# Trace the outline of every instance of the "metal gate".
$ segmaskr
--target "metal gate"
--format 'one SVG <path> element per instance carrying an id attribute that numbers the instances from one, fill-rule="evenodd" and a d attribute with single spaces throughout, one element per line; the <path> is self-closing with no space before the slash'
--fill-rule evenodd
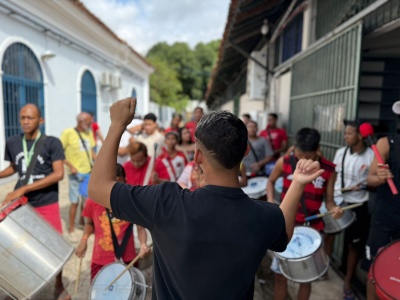
<path id="1" fill-rule="evenodd" d="M 33 52 L 28 47 L 21 43 L 14 43 L 7 48 L 3 58 L 2 65 L 3 77 L 2 75 L 3 91 L 4 119 L 5 138 L 21 133 L 19 119 L 19 111 L 21 107 L 28 103 L 36 104 L 44 115 L 43 77 L 40 65 Z M 41 127 L 42 132 L 45 129 Z"/>
<path id="2" fill-rule="evenodd" d="M 292 78 L 289 125 L 289 135 L 294 136 L 301 127 L 313 127 L 321 132 L 321 149 L 325 157 L 332 159 L 337 149 L 343 145 L 343 118 L 352 119 L 356 117 L 361 49 L 362 23 L 358 24 L 334 36 L 300 58 L 292 67 Z"/>
<path id="3" fill-rule="evenodd" d="M 90 72 L 86 70 L 83 75 L 82 77 L 81 86 L 81 111 L 91 113 L 95 116 L 95 120 L 97 120 L 97 104 L 96 87 L 95 82 L 93 76 Z"/>

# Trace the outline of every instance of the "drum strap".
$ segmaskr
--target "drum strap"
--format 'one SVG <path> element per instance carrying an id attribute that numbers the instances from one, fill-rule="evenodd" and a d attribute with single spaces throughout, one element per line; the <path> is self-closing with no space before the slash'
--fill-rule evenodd
<path id="1" fill-rule="evenodd" d="M 16 184 L 15 189 L 16 189 L 22 186 L 27 185 L 32 174 L 37 161 L 37 159 L 43 147 L 44 143 L 46 139 L 46 135 L 42 134 L 38 140 L 35 146 L 33 154 L 27 170 L 25 174 L 25 178 L 21 182 L 21 178 Z"/>
<path id="2" fill-rule="evenodd" d="M 249 139 L 248 143 L 250 147 L 252 153 L 256 160 L 256 162 L 261 161 L 258 158 L 258 157 Z M 265 172 L 264 165 L 260 170 L 257 175 L 261 176 L 265 175 Z"/>
<path id="3" fill-rule="evenodd" d="M 294 156 L 293 151 L 290 155 L 290 162 L 292 169 L 292 173 L 294 173 L 296 169 L 296 164 L 297 162 L 295 157 Z M 303 193 L 300 199 L 302 209 L 305 216 L 306 219 L 308 216 L 308 214 L 306 206 L 304 197 L 304 193 Z"/>
<path id="4" fill-rule="evenodd" d="M 346 148 L 343 155 L 342 159 L 341 176 L 341 188 L 343 189 L 345 186 L 344 177 L 344 173 L 345 159 L 347 152 L 349 148 L 350 147 L 346 147 Z"/>
<path id="5" fill-rule="evenodd" d="M 132 222 L 129 225 L 122 240 L 121 245 L 118 244 L 118 240 L 113 227 L 112 224 L 112 218 L 113 218 L 112 214 L 110 210 L 106 208 L 107 214 L 109 220 L 111 231 L 112 238 L 114 250 L 115 255 L 118 260 L 120 260 L 125 250 L 128 241 L 132 232 L 133 226 Z"/>

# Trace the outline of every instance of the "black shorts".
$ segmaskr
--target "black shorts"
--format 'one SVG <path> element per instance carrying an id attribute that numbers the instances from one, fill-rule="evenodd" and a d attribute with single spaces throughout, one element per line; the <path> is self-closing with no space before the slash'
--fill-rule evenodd
<path id="1" fill-rule="evenodd" d="M 365 248 L 365 256 L 361 266 L 364 270 L 368 272 L 373 261 L 380 248 L 381 248 L 389 244 L 391 242 L 400 239 L 400 230 L 395 232 L 393 231 L 384 231 L 376 224 L 371 223 L 371 227 L 370 227 L 368 239 Z"/>
<path id="2" fill-rule="evenodd" d="M 349 227 L 345 229 L 345 241 L 346 245 L 352 245 L 356 249 L 362 254 L 364 250 L 365 245 L 367 241 L 370 224 L 370 217 L 368 209 L 368 202 L 364 202 L 362 206 L 357 207 L 351 210 L 356 214 L 356 218 L 354 221 Z"/>

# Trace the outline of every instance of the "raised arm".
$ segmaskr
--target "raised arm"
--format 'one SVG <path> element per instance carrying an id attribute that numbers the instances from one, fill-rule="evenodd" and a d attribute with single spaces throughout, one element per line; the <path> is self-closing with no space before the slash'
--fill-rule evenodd
<path id="1" fill-rule="evenodd" d="M 267 198 L 268 202 L 273 203 L 274 203 L 274 186 L 276 181 L 281 175 L 283 171 L 283 157 L 279 158 L 272 172 L 268 178 L 267 185 L 266 190 L 267 188 Z"/>
<path id="2" fill-rule="evenodd" d="M 110 112 L 111 124 L 104 143 L 99 152 L 95 161 L 91 175 L 88 188 L 89 197 L 104 207 L 110 208 L 110 196 L 112 188 L 115 183 L 116 165 L 119 143 L 122 135 L 127 125 L 130 124 L 134 116 L 136 105 L 136 98 L 128 98 L 115 102 L 110 108 Z"/>
<path id="3" fill-rule="evenodd" d="M 281 211 L 282 210 L 285 220 L 286 227 L 286 231 L 288 238 L 288 242 L 292 238 L 295 222 L 295 218 L 300 199 L 306 185 L 311 182 L 319 176 L 325 171 L 320 168 L 319 162 L 315 161 L 307 160 L 300 160 L 297 164 L 296 169 L 293 175 L 293 180 L 280 206 Z"/>
<path id="4" fill-rule="evenodd" d="M 367 185 L 373 187 L 377 187 L 387 182 L 387 178 L 393 178 L 393 176 L 389 169 L 387 165 L 379 164 L 375 156 L 370 166 L 369 173 L 367 179 Z M 376 146 L 383 160 L 387 163 L 390 147 L 389 142 L 387 136 L 378 140 Z"/>

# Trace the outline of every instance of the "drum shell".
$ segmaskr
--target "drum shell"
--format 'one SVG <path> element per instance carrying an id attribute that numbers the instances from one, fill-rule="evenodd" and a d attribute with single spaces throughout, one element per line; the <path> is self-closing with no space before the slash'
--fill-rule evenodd
<path id="1" fill-rule="evenodd" d="M 391 243 L 379 251 L 375 257 L 370 269 L 368 276 L 374 284 L 376 293 L 379 299 L 385 300 L 389 300 L 400 299 L 400 239 Z"/>
<path id="2" fill-rule="evenodd" d="M 115 262 L 105 266 L 98 272 L 93 280 L 92 284 L 90 288 L 89 296 L 89 300 L 100 298 L 101 299 L 124 300 L 144 300 L 146 296 L 146 282 L 144 276 L 140 270 L 134 267 L 129 268 L 123 276 L 129 275 L 131 282 L 130 287 L 126 286 L 122 286 L 123 292 L 120 285 L 118 288 L 118 282 L 121 278 L 113 284 L 116 285 L 116 289 L 120 289 L 121 293 L 108 293 L 105 289 L 127 266 L 121 262 Z M 107 277 L 102 276 L 108 272 L 112 272 L 112 276 Z M 99 290 L 103 293 L 104 288 L 104 294 L 100 295 L 96 294 Z M 112 268 L 116 269 L 112 271 L 108 271 Z M 128 297 L 123 296 L 129 293 Z"/>
<path id="3" fill-rule="evenodd" d="M 311 255 L 299 258 L 286 258 L 282 256 L 275 252 L 275 254 L 279 261 L 279 267 L 282 273 L 286 278 L 295 282 L 304 283 L 311 282 L 316 280 L 326 273 L 329 267 L 329 259 L 324 250 L 323 247 L 320 246 L 318 250 Z"/>
<path id="4" fill-rule="evenodd" d="M 343 215 L 342 217 L 338 219 L 334 219 L 331 213 L 322 217 L 324 224 L 324 232 L 330 234 L 337 233 L 345 229 L 351 225 L 354 221 L 356 217 L 356 215 L 353 211 L 349 210 L 345 210 L 343 211 Z"/>
<path id="5" fill-rule="evenodd" d="M 8 293 L 19 299 L 29 299 L 46 285 L 51 279 L 57 275 L 73 253 L 74 249 L 54 228 L 38 215 L 30 205 L 26 204 L 14 209 L 0 224 L 0 286 Z"/>
<path id="6" fill-rule="evenodd" d="M 260 177 L 255 177 L 248 179 L 248 185 L 241 189 L 251 198 L 256 199 L 265 200 L 267 183 L 267 177 L 259 176 Z"/>

